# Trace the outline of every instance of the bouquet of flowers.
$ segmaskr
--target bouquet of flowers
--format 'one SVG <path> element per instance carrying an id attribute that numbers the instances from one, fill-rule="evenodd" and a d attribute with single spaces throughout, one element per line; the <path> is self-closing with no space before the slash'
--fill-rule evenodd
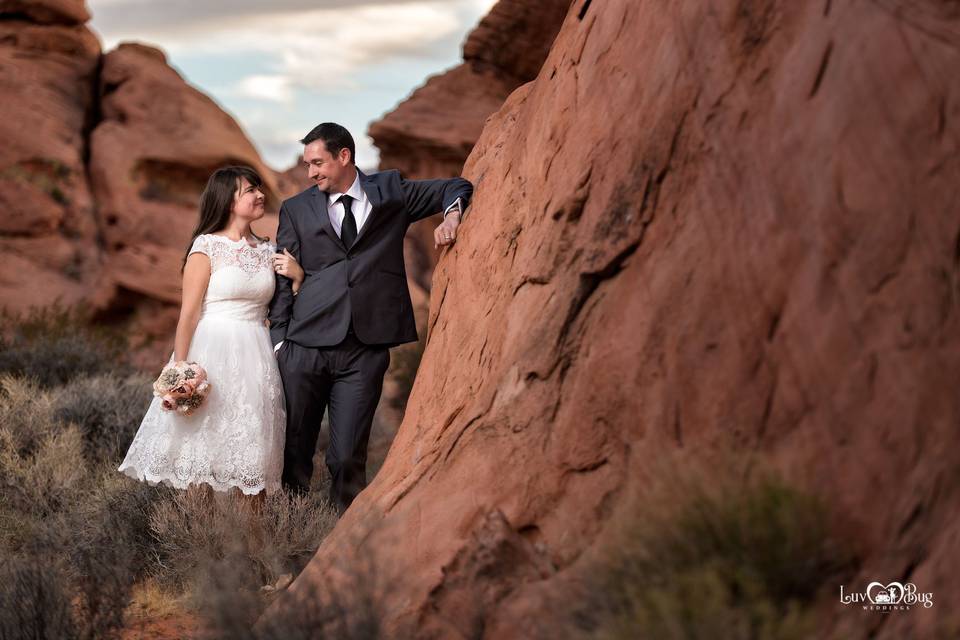
<path id="1" fill-rule="evenodd" d="M 211 386 L 207 379 L 207 373 L 198 363 L 179 361 L 165 367 L 153 385 L 154 396 L 162 398 L 162 409 L 169 411 L 175 411 L 180 414 L 188 416 L 201 406 L 209 391 Z"/>

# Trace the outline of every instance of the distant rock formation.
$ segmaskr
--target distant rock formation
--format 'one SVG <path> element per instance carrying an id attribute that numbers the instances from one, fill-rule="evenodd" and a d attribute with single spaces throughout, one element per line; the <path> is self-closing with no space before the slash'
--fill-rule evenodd
<path id="1" fill-rule="evenodd" d="M 209 98 L 186 83 L 170 65 L 161 50 L 138 44 L 124 44 L 104 56 L 95 35 L 84 24 L 90 18 L 82 0 L 32 2 L 0 1 L 0 90 L 8 97 L 0 127 L 5 142 L 0 153 L 0 247 L 6 258 L 0 266 L 0 297 L 4 310 L 18 311 L 59 302 L 65 306 L 83 306 L 95 312 L 98 323 L 123 324 L 133 337 L 140 363 L 154 368 L 171 348 L 180 295 L 179 267 L 196 219 L 199 195 L 212 169 L 231 162 L 252 165 L 264 176 L 269 194 L 268 216 L 256 226 L 259 232 L 274 235 L 279 198 L 299 191 L 297 183 L 267 168 L 237 123 Z"/>
<path id="2" fill-rule="evenodd" d="M 253 166 L 265 179 L 269 210 L 278 210 L 277 178 L 264 163 L 237 123 L 207 96 L 187 84 L 167 62 L 162 50 L 138 44 L 123 44 L 103 57 L 99 89 L 99 118 L 91 135 L 90 175 L 102 243 L 103 261 L 98 294 L 99 315 L 106 321 L 126 320 L 132 313 L 141 333 L 153 336 L 166 348 L 172 335 L 180 299 L 180 267 L 192 230 L 196 224 L 199 196 L 210 174 L 219 166 L 238 163 Z M 262 231 L 276 225 L 274 215 L 255 226 Z"/>

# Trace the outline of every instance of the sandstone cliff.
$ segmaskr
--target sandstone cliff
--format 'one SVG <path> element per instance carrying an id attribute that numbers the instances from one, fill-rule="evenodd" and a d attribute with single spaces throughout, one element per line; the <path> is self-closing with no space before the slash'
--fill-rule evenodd
<path id="1" fill-rule="evenodd" d="M 22 308 L 60 297 L 69 304 L 85 298 L 98 271 L 99 253 L 96 247 L 97 230 L 87 175 L 88 133 L 96 97 L 95 83 L 101 49 L 95 36 L 83 25 L 89 17 L 82 1 L 0 2 L 0 91 L 5 97 L 4 116 L 0 121 L 0 211 L 0 247 L 5 259 L 0 271 L 0 296 L 4 307 Z"/>
<path id="2" fill-rule="evenodd" d="M 266 620 L 334 583 L 346 565 L 369 565 L 385 584 L 404 585 L 383 595 L 387 625 L 412 624 L 416 637 L 555 638 L 576 602 L 572 595 L 629 511 L 628 496 L 644 492 L 653 463 L 669 454 L 692 463 L 719 449 L 758 455 L 828 501 L 846 520 L 859 558 L 852 585 L 877 580 L 913 581 L 945 603 L 960 593 L 956 504 L 960 402 L 954 381 L 960 378 L 960 232 L 955 197 L 960 171 L 960 14 L 945 5 L 894 1 L 823 2 L 576 0 L 537 79 L 515 91 L 486 126 L 464 169 L 479 189 L 457 245 L 442 256 L 433 279 L 429 339 L 406 416 L 383 467 Z M 837 605 L 838 585 L 825 586 L 820 624 L 843 637 L 933 637 L 940 620 L 936 608 L 864 619 Z"/>
<path id="3" fill-rule="evenodd" d="M 512 91 L 535 77 L 543 63 L 567 10 L 569 0 L 500 0 L 468 36 L 463 47 L 463 64 L 430 79 L 379 121 L 371 124 L 369 133 L 380 151 L 380 169 L 400 169 L 406 177 L 414 180 L 458 176 L 488 117 L 497 110 Z M 383 428 L 375 431 L 372 447 L 385 453 L 402 416 L 402 407 L 409 392 L 409 379 L 415 374 L 426 333 L 430 285 L 435 265 L 440 253 L 434 246 L 433 231 L 443 219 L 439 215 L 410 227 L 404 252 L 421 342 L 393 350 L 393 360 L 384 391 L 385 402 L 382 406 Z"/>
<path id="4" fill-rule="evenodd" d="M 422 179 L 458 176 L 488 117 L 498 109 L 513 90 L 536 77 L 547 55 L 568 8 L 569 0 L 500 0 L 469 35 L 463 46 L 463 64 L 431 78 L 395 109 L 370 126 L 369 133 L 379 150 L 382 169 L 400 169 L 407 178 Z M 416 225 L 409 231 L 406 258 L 412 277 L 428 292 L 438 254 L 434 248 L 432 230 L 441 221 L 438 215 L 435 220 Z"/>

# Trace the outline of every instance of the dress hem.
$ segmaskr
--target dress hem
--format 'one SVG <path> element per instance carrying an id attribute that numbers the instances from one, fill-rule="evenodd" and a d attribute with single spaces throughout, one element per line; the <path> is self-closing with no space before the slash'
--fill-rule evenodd
<path id="1" fill-rule="evenodd" d="M 211 478 L 200 478 L 189 481 L 184 481 L 178 478 L 164 474 L 158 475 L 144 473 L 132 466 L 121 465 L 117 470 L 130 478 L 155 486 L 162 484 L 181 490 L 186 490 L 192 486 L 206 484 L 216 491 L 225 492 L 235 488 L 240 490 L 245 495 L 256 495 L 265 490 L 267 494 L 271 494 L 281 489 L 281 483 L 277 481 L 265 483 L 251 487 L 217 481 Z"/>

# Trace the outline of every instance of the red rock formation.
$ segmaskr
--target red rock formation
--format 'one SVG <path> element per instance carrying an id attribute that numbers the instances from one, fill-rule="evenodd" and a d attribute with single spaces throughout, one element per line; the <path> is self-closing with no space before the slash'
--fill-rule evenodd
<path id="1" fill-rule="evenodd" d="M 142 363 L 151 366 L 171 347 L 179 300 L 179 267 L 189 234 L 195 224 L 199 194 L 212 169 L 232 161 L 255 166 L 266 179 L 273 206 L 297 187 L 281 181 L 265 166 L 239 126 L 210 99 L 186 83 L 168 64 L 161 50 L 129 43 L 103 57 L 96 37 L 83 25 L 90 17 L 82 0 L 0 1 L 0 91 L 17 99 L 6 102 L 0 128 L 5 143 L 0 151 L 0 245 L 7 259 L 0 269 L 0 293 L 4 310 L 21 311 L 59 301 L 68 306 L 83 304 L 97 311 L 100 322 L 129 322 L 136 342 L 158 341 L 140 355 Z M 276 214 L 269 215 L 256 227 L 260 233 L 275 235 Z"/>
<path id="2" fill-rule="evenodd" d="M 269 191 L 276 194 L 276 181 L 236 122 L 208 97 L 187 84 L 168 63 L 160 50 L 137 44 L 123 44 L 104 57 L 101 78 L 101 121 L 92 134 L 91 174 L 103 235 L 109 254 L 107 269 L 111 280 L 120 286 L 156 299 L 179 302 L 177 274 L 189 236 L 196 223 L 199 195 L 211 172 L 224 164 L 245 164 L 253 166 L 265 177 Z"/>
<path id="3" fill-rule="evenodd" d="M 420 179 L 458 176 L 488 117 L 497 110 L 512 91 L 538 74 L 569 6 L 569 0 L 500 0 L 467 38 L 463 48 L 465 63 L 445 73 L 432 77 L 394 110 L 370 126 L 369 133 L 380 152 L 380 166 L 384 169 L 399 169 L 409 178 Z M 428 292 L 438 254 L 433 245 L 433 228 L 441 222 L 438 215 L 434 220 L 411 227 L 406 255 L 410 274 Z"/>
<path id="4" fill-rule="evenodd" d="M 268 619 L 336 579 L 346 557 L 368 568 L 385 584 L 401 585 L 384 596 L 389 625 L 411 623 L 416 637 L 554 638 L 572 604 L 571 586 L 586 576 L 627 510 L 626 496 L 645 489 L 644 472 L 667 452 L 692 461 L 717 448 L 759 454 L 821 496 L 853 523 L 861 562 L 853 584 L 908 578 L 946 604 L 960 594 L 956 508 L 957 426 L 960 422 L 960 315 L 956 186 L 960 180 L 960 15 L 946 6 L 888 0 L 835 3 L 576 0 L 537 80 L 517 90 L 488 123 L 464 171 L 479 187 L 459 241 L 440 261 L 433 283 L 429 342 L 404 421 L 380 474 L 347 513 Z M 860 611 L 838 611 L 833 588 L 824 597 L 824 624 L 843 637 L 932 637 L 939 619 L 936 607 L 866 622 Z"/>
<path id="5" fill-rule="evenodd" d="M 0 291 L 5 309 L 22 310 L 59 300 L 70 306 L 83 302 L 98 310 L 98 322 L 127 323 L 138 341 L 155 343 L 141 358 L 145 365 L 169 349 L 179 298 L 178 268 L 187 237 L 195 222 L 197 197 L 212 168 L 227 162 L 251 163 L 267 177 L 273 204 L 307 186 L 300 167 L 276 175 L 265 167 L 237 124 L 208 98 L 188 85 L 170 68 L 161 50 L 129 43 L 102 57 L 95 37 L 83 25 L 90 17 L 82 0 L 0 0 L 1 27 L 7 34 L 0 55 L 7 55 L 2 81 L 7 94 L 25 96 L 13 103 L 3 127 L 10 144 L 0 154 L 0 203 L 7 212 L 0 221 L 0 247 L 8 248 L 8 263 L 0 273 Z M 496 7 L 466 43 L 468 64 L 449 76 L 470 76 L 464 87 L 447 86 L 442 96 L 460 101 L 432 105 L 465 117 L 455 171 L 421 168 L 425 175 L 455 174 L 479 133 L 482 120 L 497 108 L 507 94 L 542 62 L 547 45 L 530 46 L 531 38 L 552 38 L 559 23 L 555 0 L 552 20 L 507 0 Z M 432 245 L 432 223 L 415 226 L 406 251 L 416 297 L 422 298 L 421 325 L 425 324 L 428 280 L 437 254 Z M 275 234 L 276 216 L 270 214 L 258 228 L 261 233 Z M 501 47 L 500 57 L 491 57 L 483 46 Z M 441 131 L 427 126 L 422 132 L 428 139 Z M 536 11 L 545 12 L 549 3 L 540 2 Z M 21 91 L 28 77 L 32 92 Z"/>
<path id="6" fill-rule="evenodd" d="M 66 25 L 75 26 L 84 24 L 91 18 L 83 0 L 0 0 L 0 17 L 6 20 L 13 19 L 48 25 Z"/>
<path id="7" fill-rule="evenodd" d="M 82 298 L 91 287 L 97 271 L 96 231 L 84 160 L 88 152 L 84 134 L 95 93 L 94 84 L 100 49 L 96 38 L 82 23 L 87 17 L 82 0 L 55 2 L 0 2 L 0 93 L 7 97 L 0 127 L 0 249 L 6 257 L 0 271 L 0 296 L 6 309 L 23 310 L 32 305 L 46 305 L 59 298 L 68 305 Z"/>

